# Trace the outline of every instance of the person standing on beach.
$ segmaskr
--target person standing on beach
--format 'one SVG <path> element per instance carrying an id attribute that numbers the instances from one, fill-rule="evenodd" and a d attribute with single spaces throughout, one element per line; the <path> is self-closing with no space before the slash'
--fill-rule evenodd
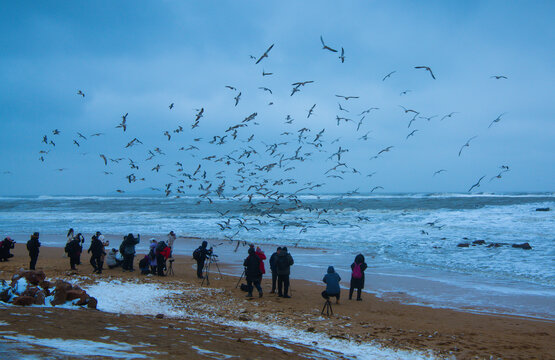
<path id="1" fill-rule="evenodd" d="M 261 260 L 256 253 L 254 247 L 249 247 L 248 252 L 248 257 L 244 261 L 243 265 L 245 268 L 245 275 L 247 283 L 247 293 L 246 297 L 252 297 L 253 285 L 258 291 L 260 297 L 264 296 L 261 288 L 260 283 L 262 277 L 261 266 Z"/>
<path id="2" fill-rule="evenodd" d="M 340 282 L 341 278 L 335 271 L 333 266 L 329 266 L 326 274 L 323 279 L 323 282 L 326 283 L 326 289 L 322 293 L 322 297 L 327 300 L 331 297 L 336 297 L 336 303 L 339 304 L 340 296 Z"/>
<path id="3" fill-rule="evenodd" d="M 272 275 L 272 288 L 271 293 L 275 293 L 278 274 L 277 271 L 277 258 L 281 250 L 281 247 L 278 247 L 276 251 L 271 256 L 269 260 L 270 268 Z"/>
<path id="4" fill-rule="evenodd" d="M 104 238 L 102 235 L 98 236 L 94 234 L 91 239 L 91 244 L 88 250 L 88 253 L 91 253 L 90 263 L 93 267 L 93 273 L 101 274 L 102 270 L 101 258 L 104 253 L 104 247 L 100 238 L 102 236 L 102 240 Z"/>
<path id="5" fill-rule="evenodd" d="M 200 247 L 196 249 L 193 253 L 193 258 L 196 260 L 197 264 L 197 278 L 202 279 L 203 279 L 203 274 L 202 276 L 205 260 L 208 259 L 212 252 L 212 249 L 207 249 L 207 245 L 208 245 L 207 241 L 203 241 Z"/>
<path id="6" fill-rule="evenodd" d="M 174 243 L 176 239 L 176 233 L 175 235 L 174 231 L 170 231 L 167 237 L 167 244 L 170 248 L 172 253 L 173 253 L 174 245 Z"/>
<path id="7" fill-rule="evenodd" d="M 351 266 L 352 271 L 351 282 L 350 280 L 349 300 L 352 300 L 352 296 L 355 288 L 357 290 L 357 301 L 361 301 L 361 291 L 364 287 L 364 282 L 365 278 L 364 273 L 367 267 L 364 256 L 362 254 L 358 254 L 355 259 Z"/>
<path id="8" fill-rule="evenodd" d="M 79 258 L 82 251 L 82 248 L 81 243 L 79 237 L 75 236 L 69 243 L 67 243 L 65 247 L 65 251 L 70 259 L 70 266 L 71 270 L 76 270 L 75 264 L 76 266 L 79 262 Z"/>
<path id="9" fill-rule="evenodd" d="M 262 277 L 265 273 L 265 269 L 264 260 L 266 260 L 266 256 L 264 252 L 257 246 L 255 252 L 255 254 L 259 257 L 260 261 L 260 262 L 261 280 L 262 278 Z"/>
<path id="10" fill-rule="evenodd" d="M 157 242 L 155 238 L 151 238 L 150 241 L 149 251 L 148 255 L 150 268 L 152 274 L 156 274 L 157 263 L 156 248 L 158 243 Z"/>
<path id="11" fill-rule="evenodd" d="M 67 237 L 67 243 L 65 244 L 69 244 L 74 238 L 74 230 L 75 229 L 71 228 L 68 230 Z"/>
<path id="12" fill-rule="evenodd" d="M 132 233 L 129 233 L 124 239 L 120 246 L 120 252 L 124 258 L 122 267 L 124 271 L 134 271 L 133 267 L 133 263 L 135 254 L 135 245 L 140 242 L 140 234 L 137 235 L 137 238 L 134 237 Z"/>
<path id="13" fill-rule="evenodd" d="M 29 253 L 30 261 L 30 270 L 35 270 L 35 267 L 38 259 L 39 253 L 39 249 L 41 245 L 39 241 L 39 232 L 34 232 L 29 241 L 27 243 L 27 248 Z"/>
<path id="14" fill-rule="evenodd" d="M 170 256 L 171 252 L 171 248 L 169 246 L 168 247 L 164 241 L 160 241 L 157 245 L 155 249 L 156 253 L 157 271 L 158 272 L 156 272 L 158 276 L 166 276 L 164 275 L 164 271 L 166 268 L 166 261 Z"/>
<path id="15" fill-rule="evenodd" d="M 283 247 L 279 253 L 277 257 L 277 263 L 276 265 L 278 277 L 278 297 L 289 298 L 291 297 L 288 294 L 290 282 L 289 283 L 290 270 L 290 266 L 294 264 L 294 261 L 292 257 L 288 252 L 287 247 Z"/>

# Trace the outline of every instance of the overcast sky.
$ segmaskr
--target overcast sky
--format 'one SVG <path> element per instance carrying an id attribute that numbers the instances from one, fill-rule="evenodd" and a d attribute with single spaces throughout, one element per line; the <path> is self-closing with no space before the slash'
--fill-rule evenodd
<path id="1" fill-rule="evenodd" d="M 298 182 L 279 189 L 294 192 L 308 182 L 324 184 L 318 192 L 368 191 L 381 185 L 375 192 L 465 192 L 484 174 L 479 192 L 554 191 L 555 180 L 555 126 L 553 121 L 555 38 L 553 21 L 554 1 L 461 1 L 457 2 L 351 1 L 281 1 L 272 3 L 256 1 L 53 1 L 47 2 L 17 1 L 3 3 L 0 15 L 0 195 L 49 194 L 105 194 L 120 189 L 131 193 L 177 181 L 177 160 L 183 164 L 183 172 L 192 174 L 200 163 L 215 186 L 225 179 L 229 187 L 235 183 L 238 165 L 201 159 L 229 154 L 236 160 L 249 145 L 259 153 L 243 159 L 251 169 L 280 160 L 265 152 L 267 144 L 288 142 L 277 149 L 287 159 L 300 146 L 305 161 L 285 161 L 283 168 L 257 174 L 253 179 L 294 179 Z M 256 120 L 239 129 L 236 141 L 225 130 L 256 111 Z M 326 171 L 337 164 L 336 157 L 329 158 L 339 147 L 350 150 L 341 154 L 344 173 Z M 330 47 L 346 51 L 344 64 L 338 54 L 322 49 L 320 35 Z M 290 97 L 293 82 L 314 80 Z M 148 151 L 159 147 L 166 153 L 147 161 Z M 260 57 L 271 44 L 276 45 L 258 65 L 250 56 Z M 208 144 L 216 136 L 228 135 L 225 145 Z M 191 128 L 199 108 L 205 109 L 197 129 Z M 322 147 L 309 144 L 323 128 Z M 311 130 L 300 144 L 296 138 L 303 126 Z M 357 132 L 361 112 L 371 107 L 380 108 L 367 114 Z M 125 145 L 136 136 L 144 144 L 125 149 Z M 125 176 L 132 173 L 145 180 L 129 184 Z M 127 112 L 127 132 L 116 127 Z M 429 65 L 437 79 L 414 66 Z M 122 161 L 105 165 L 99 154 Z M 408 128 L 414 113 L 405 113 L 400 106 L 420 112 Z M 336 115 L 354 120 L 337 125 Z M 359 96 L 345 102 L 336 94 Z M 128 157 L 133 159 L 141 169 L 130 169 Z M 458 157 L 459 150 L 472 136 L 476 136 Z M 511 169 L 497 178 L 503 164 Z M 57 146 L 41 143 L 44 135 Z M 389 145 L 392 150 L 370 159 Z M 294 118 L 293 124 L 284 124 L 287 114 Z M 177 150 L 194 144 L 199 150 Z M 157 164 L 163 165 L 158 173 L 151 170 Z M 315 103 L 314 113 L 307 119 L 308 111 Z M 233 97 L 242 92 L 237 107 Z M 507 79 L 493 79 L 492 75 L 505 75 Z M 173 136 L 170 142 L 164 134 L 166 130 Z M 173 133 L 181 125 L 184 132 Z M 452 117 L 439 120 L 453 111 Z M 385 81 L 381 78 L 395 70 Z M 231 84 L 237 92 L 224 87 Z M 274 75 L 262 76 L 263 70 Z"/>

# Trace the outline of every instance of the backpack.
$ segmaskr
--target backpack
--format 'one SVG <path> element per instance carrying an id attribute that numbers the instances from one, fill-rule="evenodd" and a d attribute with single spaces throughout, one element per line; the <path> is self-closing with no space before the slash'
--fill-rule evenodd
<path id="1" fill-rule="evenodd" d="M 193 254 L 191 255 L 193 255 L 193 259 L 199 261 L 197 260 L 201 260 L 201 247 L 199 247 L 195 250 L 194 250 Z"/>
<path id="2" fill-rule="evenodd" d="M 156 254 L 157 254 L 163 251 L 167 246 L 165 242 L 163 241 L 161 241 L 157 244 L 156 249 Z"/>
<path id="3" fill-rule="evenodd" d="M 67 243 L 64 249 L 65 252 L 69 254 L 70 250 L 71 250 L 70 246 L 70 242 L 68 243 Z"/>
<path id="4" fill-rule="evenodd" d="M 278 256 L 277 258 L 276 265 L 276 269 L 279 270 L 285 270 L 290 266 L 289 264 L 288 257 L 287 255 L 285 256 Z"/>
<path id="5" fill-rule="evenodd" d="M 361 267 L 359 263 L 355 263 L 352 272 L 352 277 L 355 279 L 360 279 L 362 278 L 362 274 Z"/>

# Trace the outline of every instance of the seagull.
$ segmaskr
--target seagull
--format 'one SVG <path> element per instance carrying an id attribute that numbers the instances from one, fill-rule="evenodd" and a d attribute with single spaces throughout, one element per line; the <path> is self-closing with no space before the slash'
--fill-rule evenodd
<path id="1" fill-rule="evenodd" d="M 339 109 L 341 111 L 349 112 L 349 110 L 348 110 L 344 108 L 343 109 L 340 103 L 338 103 Z"/>
<path id="2" fill-rule="evenodd" d="M 73 140 L 73 143 L 79 147 L 80 147 L 80 144 L 75 140 Z"/>
<path id="3" fill-rule="evenodd" d="M 104 161 L 106 167 L 107 164 L 107 159 L 105 155 L 101 154 L 99 155 Z"/>
<path id="4" fill-rule="evenodd" d="M 341 51 L 341 56 L 340 54 L 339 59 L 341 59 L 341 62 L 344 63 L 345 58 L 344 54 L 344 50 L 342 46 Z"/>
<path id="5" fill-rule="evenodd" d="M 488 129 L 495 123 L 499 122 L 500 121 L 502 116 L 506 114 L 507 113 L 504 113 L 500 114 L 497 118 L 492 121 L 488 127 Z"/>
<path id="6" fill-rule="evenodd" d="M 434 172 L 433 176 L 434 176 L 441 173 L 446 171 L 445 169 L 441 169 L 439 170 Z"/>
<path id="7" fill-rule="evenodd" d="M 390 149 L 394 147 L 395 146 L 388 146 L 387 148 L 383 149 L 379 152 L 378 151 L 378 155 L 379 155 L 384 152 L 389 152 Z"/>
<path id="8" fill-rule="evenodd" d="M 61 132 L 57 129 L 56 129 L 52 131 L 53 135 L 59 135 L 60 133 Z"/>
<path id="9" fill-rule="evenodd" d="M 94 137 L 94 136 L 98 137 L 102 135 L 104 135 L 104 133 L 94 133 L 96 134 L 92 134 L 89 136 Z"/>
<path id="10" fill-rule="evenodd" d="M 320 38 L 321 42 L 323 46 L 322 50 L 323 49 L 328 50 L 332 52 L 337 52 L 337 50 L 331 48 L 326 45 L 325 44 L 323 40 L 323 38 L 321 35 Z"/>
<path id="11" fill-rule="evenodd" d="M 239 94 L 234 98 L 235 100 L 235 106 L 237 106 L 240 99 L 242 93 L 240 91 Z"/>
<path id="12" fill-rule="evenodd" d="M 316 105 L 315 103 L 310 109 L 308 112 L 307 118 L 309 118 L 311 116 Z"/>
<path id="13" fill-rule="evenodd" d="M 344 98 L 346 101 L 350 99 L 357 99 L 360 97 L 358 96 L 348 96 L 338 95 L 334 95 L 337 97 Z"/>
<path id="14" fill-rule="evenodd" d="M 384 81 L 388 78 L 397 71 L 393 71 L 389 73 L 385 76 L 383 76 L 385 77 L 381 80 Z"/>
<path id="15" fill-rule="evenodd" d="M 489 78 L 494 78 L 498 80 L 501 79 L 509 79 L 506 76 L 502 75 L 494 75 Z"/>
<path id="16" fill-rule="evenodd" d="M 417 129 L 413 130 L 410 134 L 407 135 L 406 139 L 410 138 L 408 137 L 415 135 L 413 134 L 419 130 Z"/>
<path id="17" fill-rule="evenodd" d="M 434 118 L 438 116 L 439 115 L 432 115 L 434 116 L 428 117 L 421 116 L 418 118 L 425 119 L 428 121 L 429 121 Z"/>
<path id="18" fill-rule="evenodd" d="M 81 90 L 80 90 L 78 90 L 77 94 L 82 96 L 84 99 L 85 95 Z"/>
<path id="19" fill-rule="evenodd" d="M 272 44 L 264 53 L 256 62 L 255 64 L 258 64 L 263 58 L 268 57 L 268 55 L 269 51 L 273 48 L 274 44 Z"/>
<path id="20" fill-rule="evenodd" d="M 174 103 L 171 103 L 169 106 L 170 111 L 172 108 L 173 110 L 174 104 Z"/>
<path id="21" fill-rule="evenodd" d="M 358 131 L 359 130 L 361 125 L 362 125 L 363 119 L 364 121 L 365 116 L 363 116 L 359 121 L 357 125 L 357 130 L 355 131 Z"/>
<path id="22" fill-rule="evenodd" d="M 166 131 L 162 134 L 168 137 L 168 141 L 172 140 L 171 139 L 171 134 L 167 131 Z"/>
<path id="23" fill-rule="evenodd" d="M 426 66 L 416 66 L 413 68 L 418 69 L 424 69 L 428 71 L 433 79 L 435 80 L 436 79 L 430 67 Z"/>
<path id="24" fill-rule="evenodd" d="M 461 153 L 464 148 L 464 147 L 468 147 L 470 146 L 469 142 L 478 136 L 474 136 L 472 137 L 461 147 L 459 152 L 458 155 L 460 158 Z"/>
<path id="25" fill-rule="evenodd" d="M 265 91 L 267 91 L 271 94 L 273 94 L 271 90 L 271 89 L 264 87 L 259 87 L 259 89 L 261 89 Z"/>
<path id="26" fill-rule="evenodd" d="M 359 114 L 357 115 L 360 116 L 368 113 L 372 110 L 377 110 L 380 108 L 372 107 L 368 109 L 363 111 Z"/>
<path id="27" fill-rule="evenodd" d="M 418 114 L 420 113 L 416 111 L 411 109 L 408 109 L 400 105 L 398 106 L 401 107 L 404 111 L 406 113 L 412 112 L 413 113 Z"/>
<path id="28" fill-rule="evenodd" d="M 273 73 L 269 72 L 265 72 L 263 69 L 262 76 L 266 76 L 273 75 Z"/>
<path id="29" fill-rule="evenodd" d="M 400 94 L 400 96 L 405 95 L 409 92 L 413 91 L 411 90 L 404 90 L 406 91 L 402 91 Z"/>
<path id="30" fill-rule="evenodd" d="M 42 142 L 45 142 L 43 143 L 48 144 L 48 142 L 47 135 L 44 135 L 43 138 Z"/>
<path id="31" fill-rule="evenodd" d="M 378 189 L 385 189 L 381 186 L 377 186 L 373 188 L 372 189 L 370 192 L 371 193 Z"/>
<path id="32" fill-rule="evenodd" d="M 77 134 L 79 137 L 84 139 L 87 140 L 87 138 L 83 135 L 81 133 L 77 132 Z"/>
<path id="33" fill-rule="evenodd" d="M 481 180 L 485 177 L 485 175 L 483 176 L 473 185 L 472 184 L 471 188 L 467 191 L 470 192 L 476 187 L 479 187 L 480 185 Z"/>
<path id="34" fill-rule="evenodd" d="M 238 90 L 236 88 L 232 86 L 226 85 L 225 87 L 233 91 L 234 91 Z"/>
<path id="35" fill-rule="evenodd" d="M 451 112 L 451 113 L 444 116 L 439 120 L 442 121 L 446 118 L 451 118 L 453 115 L 459 113 L 457 112 Z"/>
<path id="36" fill-rule="evenodd" d="M 501 172 L 497 175 L 491 178 L 489 181 L 490 182 L 496 178 L 501 179 L 502 177 L 502 175 L 504 171 Z"/>

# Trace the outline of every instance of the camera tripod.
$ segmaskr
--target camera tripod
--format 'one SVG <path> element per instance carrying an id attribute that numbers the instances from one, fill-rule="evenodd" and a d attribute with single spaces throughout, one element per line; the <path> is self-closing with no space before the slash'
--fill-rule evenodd
<path id="1" fill-rule="evenodd" d="M 209 287 L 210 283 L 209 278 L 210 268 L 213 262 L 215 264 L 219 274 L 220 274 L 220 278 L 222 276 L 218 263 L 217 255 L 211 254 L 208 259 L 208 263 L 205 267 L 205 275 L 202 281 L 201 286 L 203 286 L 206 279 L 206 283 Z"/>
<path id="2" fill-rule="evenodd" d="M 325 312 L 329 318 L 330 314 L 333 315 L 333 311 L 331 302 L 330 302 L 329 298 L 327 298 L 323 308 L 321 312 L 321 315 L 324 315 Z"/>
<path id="3" fill-rule="evenodd" d="M 168 258 L 169 266 L 166 267 L 166 271 L 165 275 L 170 276 L 174 276 L 173 263 L 176 260 L 172 258 L 170 258 L 169 260 Z"/>

